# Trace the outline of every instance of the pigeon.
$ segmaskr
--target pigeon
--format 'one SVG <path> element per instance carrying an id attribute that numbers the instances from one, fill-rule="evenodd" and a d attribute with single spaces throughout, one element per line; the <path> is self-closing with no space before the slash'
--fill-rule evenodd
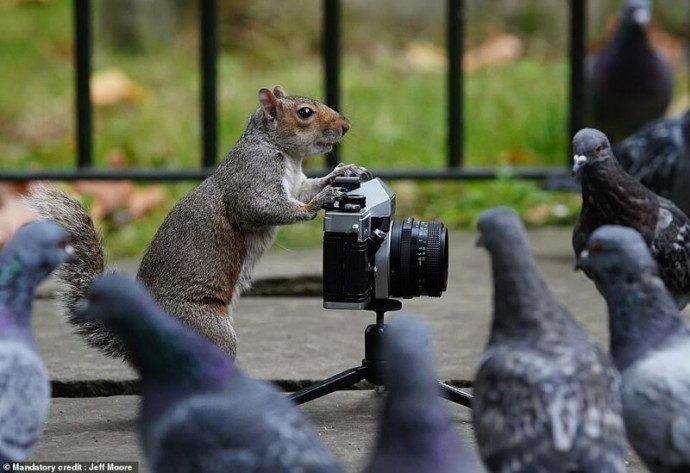
<path id="1" fill-rule="evenodd" d="M 610 335 L 610 352 L 622 378 L 621 391 L 624 421 L 629 442 L 650 471 L 657 473 L 690 472 L 690 351 L 690 325 L 680 315 L 674 300 L 658 276 L 657 266 L 640 234 L 631 228 L 606 225 L 592 233 L 578 263 L 580 267 L 587 268 L 602 288 L 608 306 Z"/>
<path id="2" fill-rule="evenodd" d="M 36 288 L 50 273 L 54 268 L 70 259 L 73 250 L 66 240 L 68 234 L 52 220 L 27 224 L 19 228 L 0 255 L 0 463 L 23 461 L 28 457 L 35 443 L 40 436 L 49 410 L 51 391 L 50 382 L 43 362 L 38 353 L 31 326 L 31 307 Z"/>
<path id="3" fill-rule="evenodd" d="M 475 376 L 472 416 L 479 453 L 489 471 L 496 473 L 570 473 L 611 473 L 624 471 L 625 435 L 621 414 L 620 377 L 610 357 L 575 321 L 566 309 L 554 298 L 543 280 L 531 254 L 523 224 L 513 211 L 499 208 L 489 210 L 480 215 L 478 222 L 480 235 L 478 243 L 487 249 L 491 258 L 494 289 L 494 307 L 490 336 Z"/>
<path id="4" fill-rule="evenodd" d="M 638 180 L 646 187 L 657 194 L 670 200 L 686 214 L 690 216 L 690 108 L 684 114 L 670 118 L 661 119 L 651 123 L 634 133 L 621 142 L 613 146 L 614 153 L 624 170 Z"/>
<path id="5" fill-rule="evenodd" d="M 388 393 L 380 423 L 377 444 L 367 467 L 363 473 L 411 473 L 424 472 L 447 473 L 477 473 L 485 471 L 471 451 L 460 441 L 445 401 L 440 396 L 432 347 L 430 342 L 431 332 L 427 325 L 418 318 L 408 315 L 398 317 L 386 327 L 384 342 L 385 376 Z"/>
<path id="6" fill-rule="evenodd" d="M 585 128 L 576 133 L 573 139 L 574 162 L 573 173 L 580 177 L 582 188 L 582 209 L 574 228 L 572 242 L 576 257 L 584 250 L 588 238 L 595 229 L 606 224 L 627 226 L 635 229 L 642 235 L 658 265 L 661 277 L 681 309 L 690 301 L 690 219 L 670 201 L 653 193 L 634 178 L 625 172 L 613 155 L 607 137 L 598 130 Z"/>
<path id="7" fill-rule="evenodd" d="M 80 318 L 101 321 L 122 339 L 140 376 L 142 402 L 139 420 L 139 431 L 144 454 L 150 468 L 154 473 L 245 473 L 340 473 L 344 471 L 321 441 L 301 411 L 286 397 L 269 384 L 252 378 L 242 372 L 226 354 L 204 337 L 163 311 L 141 284 L 115 273 L 108 273 L 94 280 L 77 312 Z"/>
<path id="8" fill-rule="evenodd" d="M 624 4 L 617 29 L 612 38 L 597 54 L 590 62 L 588 84 L 588 95 L 590 112 L 594 125 L 607 133 L 613 142 L 617 142 L 634 132 L 647 123 L 663 116 L 671 101 L 673 90 L 673 72 L 669 61 L 651 45 L 648 39 L 646 29 L 651 19 L 651 2 L 647 0 L 627 0 Z"/>

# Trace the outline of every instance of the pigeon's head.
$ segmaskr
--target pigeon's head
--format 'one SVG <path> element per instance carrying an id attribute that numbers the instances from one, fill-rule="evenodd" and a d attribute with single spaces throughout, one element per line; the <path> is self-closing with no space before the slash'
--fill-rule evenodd
<path id="1" fill-rule="evenodd" d="M 524 226 L 519 216 L 514 210 L 503 207 L 497 207 L 483 212 L 479 217 L 477 225 L 479 233 L 477 245 L 485 248 L 490 252 L 503 245 L 512 246 L 511 243 L 523 242 L 525 239 L 525 233 Z"/>
<path id="2" fill-rule="evenodd" d="M 99 320 L 110 326 L 117 328 L 135 322 L 148 314 L 153 304 L 151 297 L 141 284 L 115 273 L 107 273 L 93 280 L 84 300 L 83 300 L 77 310 L 77 317 L 84 320 Z"/>
<path id="3" fill-rule="evenodd" d="M 573 156 L 574 164 L 572 170 L 573 175 L 578 175 L 583 167 L 591 163 L 608 158 L 612 156 L 610 143 L 605 134 L 598 130 L 590 128 L 586 128 L 577 132 L 573 138 L 572 147 L 573 145 Z"/>
<path id="4" fill-rule="evenodd" d="M 622 23 L 625 23 L 638 26 L 639 28 L 643 29 L 650 23 L 652 14 L 652 6 L 650 0 L 627 0 L 623 10 Z"/>
<path id="5" fill-rule="evenodd" d="M 385 366 L 386 383 L 390 390 L 390 394 L 400 399 L 412 400 L 413 405 L 419 405 L 419 401 L 431 398 L 436 398 L 438 394 L 438 387 L 435 354 L 433 348 L 432 332 L 430 327 L 420 316 L 409 314 L 402 314 L 395 317 L 387 326 L 383 346 L 383 356 L 387 362 Z M 429 402 L 423 402 L 425 410 L 429 408 Z M 407 407 L 413 409 L 412 405 Z"/>
<path id="6" fill-rule="evenodd" d="M 656 274 L 657 266 L 642 236 L 635 230 L 627 227 L 612 225 L 605 225 L 594 231 L 588 239 L 586 248 L 581 253 L 578 258 L 577 267 L 592 275 L 594 281 L 600 281 L 614 277 L 620 277 L 628 279 L 630 275 Z"/>
<path id="7" fill-rule="evenodd" d="M 395 317 L 386 330 L 384 349 L 385 358 L 392 362 L 387 364 L 387 369 L 396 373 L 403 373 L 395 378 L 405 377 L 405 372 L 416 371 L 413 365 L 424 365 L 422 371 L 428 371 L 433 362 L 431 343 L 432 339 L 430 327 L 423 321 L 421 317 L 409 314 L 402 314 Z"/>
<path id="8" fill-rule="evenodd" d="M 5 247 L 3 253 L 7 256 L 11 256 L 20 262 L 25 271 L 42 279 L 58 266 L 72 259 L 73 249 L 68 243 L 68 236 L 63 227 L 53 221 L 46 220 L 29 223 L 19 228 Z"/>

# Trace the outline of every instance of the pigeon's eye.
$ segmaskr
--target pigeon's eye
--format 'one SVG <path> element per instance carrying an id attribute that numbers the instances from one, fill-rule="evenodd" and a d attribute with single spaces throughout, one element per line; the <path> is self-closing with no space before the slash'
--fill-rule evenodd
<path id="1" fill-rule="evenodd" d="M 600 144 L 596 146 L 594 150 L 595 154 L 599 155 L 604 150 L 604 146 Z"/>
<path id="2" fill-rule="evenodd" d="M 306 107 L 301 107 L 297 112 L 300 118 L 305 119 L 307 119 L 311 117 L 315 112 L 312 108 Z"/>
<path id="3" fill-rule="evenodd" d="M 603 247 L 598 243 L 594 243 L 590 246 L 589 251 L 589 252 L 595 254 L 599 254 L 603 252 Z"/>
<path id="4" fill-rule="evenodd" d="M 62 250 L 66 249 L 67 243 L 65 239 L 61 239 L 56 242 L 56 248 Z"/>

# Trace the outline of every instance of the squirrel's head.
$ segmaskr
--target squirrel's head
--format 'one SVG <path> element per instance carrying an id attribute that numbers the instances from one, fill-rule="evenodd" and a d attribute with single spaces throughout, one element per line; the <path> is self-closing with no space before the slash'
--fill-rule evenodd
<path id="1" fill-rule="evenodd" d="M 350 123 L 344 116 L 317 100 L 298 96 L 289 96 L 282 87 L 276 86 L 272 91 L 265 88 L 260 89 L 258 94 L 260 106 L 258 113 L 262 120 L 269 135 L 273 138 L 276 145 L 284 149 L 290 156 L 298 158 L 322 154 L 331 151 L 334 145 L 338 143 L 349 129 Z"/>

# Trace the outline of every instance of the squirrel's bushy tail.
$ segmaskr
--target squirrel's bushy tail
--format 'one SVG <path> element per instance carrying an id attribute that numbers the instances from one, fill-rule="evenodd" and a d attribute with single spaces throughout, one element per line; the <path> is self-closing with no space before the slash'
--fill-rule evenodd
<path id="1" fill-rule="evenodd" d="M 54 273 L 58 283 L 56 297 L 66 317 L 76 328 L 76 332 L 84 337 L 88 344 L 99 349 L 109 356 L 124 358 L 126 354 L 123 345 L 115 334 L 100 323 L 76 318 L 75 311 L 80 301 L 85 297 L 93 279 L 106 271 L 102 237 L 96 230 L 89 214 L 79 201 L 60 190 L 46 186 L 37 186 L 25 200 L 27 204 L 37 215 L 41 219 L 49 219 L 55 221 L 64 227 L 68 234 L 70 243 L 74 248 L 74 255 L 71 261 L 60 266 Z"/>

